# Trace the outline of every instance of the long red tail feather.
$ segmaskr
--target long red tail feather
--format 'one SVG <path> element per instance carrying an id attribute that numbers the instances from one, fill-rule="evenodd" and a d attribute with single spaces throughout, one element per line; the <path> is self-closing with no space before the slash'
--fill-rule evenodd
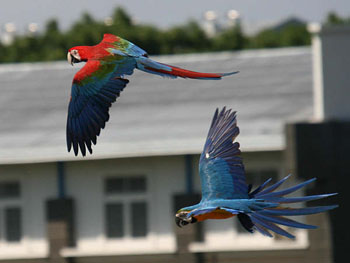
<path id="1" fill-rule="evenodd" d="M 192 71 L 176 67 L 170 65 L 164 64 L 165 66 L 169 67 L 173 70 L 169 71 L 160 69 L 156 69 L 151 67 L 145 67 L 145 69 L 167 75 L 185 78 L 200 79 L 220 79 L 224 76 L 231 75 L 237 73 L 239 71 L 227 73 L 205 73 Z"/>

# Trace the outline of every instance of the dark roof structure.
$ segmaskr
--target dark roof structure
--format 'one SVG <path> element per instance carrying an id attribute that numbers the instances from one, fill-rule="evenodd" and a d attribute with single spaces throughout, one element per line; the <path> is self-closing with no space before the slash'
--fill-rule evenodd
<path id="1" fill-rule="evenodd" d="M 93 148 L 93 155 L 84 158 L 110 158 L 136 156 L 191 154 L 201 152 L 215 108 L 226 106 L 238 112 L 238 124 L 241 130 L 238 140 L 243 151 L 281 150 L 285 147 L 283 130 L 286 122 L 293 120 L 303 120 L 312 118 L 313 99 L 312 86 L 311 49 L 307 47 L 292 48 L 257 50 L 153 57 L 155 60 L 197 71 L 210 72 L 225 72 L 239 70 L 239 74 L 219 80 L 168 79 L 135 70 L 133 76 L 127 76 L 130 82 L 110 111 L 110 119 Z M 68 104 L 72 78 L 79 67 L 72 68 L 67 62 L 54 62 L 52 63 L 38 63 L 10 64 L 0 65 L 0 164 L 39 162 L 82 159 L 66 151 L 65 130 Z"/>

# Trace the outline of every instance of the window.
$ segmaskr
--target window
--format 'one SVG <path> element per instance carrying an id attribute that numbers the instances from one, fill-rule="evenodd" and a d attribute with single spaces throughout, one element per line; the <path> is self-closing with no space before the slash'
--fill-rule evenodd
<path id="1" fill-rule="evenodd" d="M 131 237 L 133 238 L 146 237 L 148 233 L 148 214 L 147 191 L 147 186 L 146 177 L 142 176 L 125 176 L 123 177 L 119 176 L 117 177 L 107 177 L 104 182 L 105 201 L 106 199 L 105 208 L 105 234 L 108 239 Z"/>
<path id="2" fill-rule="evenodd" d="M 252 183 L 252 190 L 254 190 L 263 183 L 270 178 L 272 178 L 272 183 L 277 182 L 278 178 L 278 170 L 269 169 L 267 170 L 256 170 L 246 171 L 246 181 L 248 185 Z M 241 224 L 237 218 L 234 218 L 234 222 L 236 225 L 237 231 L 240 233 L 248 233 Z"/>
<path id="3" fill-rule="evenodd" d="M 16 198 L 20 196 L 20 187 L 18 182 L 1 182 L 0 185 L 0 197 L 1 199 L 10 198 Z"/>
<path id="4" fill-rule="evenodd" d="M 22 237 L 22 214 L 21 209 L 19 204 L 20 200 L 20 186 L 19 182 L 8 181 L 10 182 L 0 182 L 0 241 L 12 243 L 13 242 L 20 242 Z"/>
<path id="5" fill-rule="evenodd" d="M 121 203 L 107 203 L 106 206 L 106 234 L 108 238 L 116 238 L 123 237 L 124 235 L 124 224 L 123 220 L 124 216 L 123 209 L 123 204 Z"/>
<path id="6" fill-rule="evenodd" d="M 5 233 L 5 237 L 6 241 L 11 242 L 19 242 L 21 238 L 21 212 L 20 208 L 16 207 L 7 207 L 9 208 L 5 208 L 4 212 L 5 222 L 5 228 L 6 232 Z"/>
<path id="7" fill-rule="evenodd" d="M 143 177 L 116 177 L 114 178 L 107 178 L 105 182 L 105 190 L 106 194 L 114 194 L 133 193 L 141 193 L 146 191 L 146 179 Z"/>
<path id="8" fill-rule="evenodd" d="M 131 204 L 131 208 L 132 228 L 132 236 L 135 237 L 139 237 L 146 236 L 147 232 L 147 204 L 144 202 L 134 202 L 132 203 Z"/>

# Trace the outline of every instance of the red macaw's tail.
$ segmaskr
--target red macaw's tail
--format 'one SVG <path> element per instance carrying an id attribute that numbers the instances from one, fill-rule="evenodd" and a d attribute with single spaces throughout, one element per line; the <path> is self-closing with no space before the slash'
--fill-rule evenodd
<path id="1" fill-rule="evenodd" d="M 233 75 L 240 71 L 231 72 L 227 73 L 204 73 L 192 71 L 173 66 L 157 62 L 148 58 L 144 57 L 138 57 L 137 60 L 137 68 L 143 71 L 150 73 L 155 74 L 166 77 L 174 78 L 179 77 L 183 78 L 202 79 L 214 79 L 212 80 L 220 79 L 225 76 Z"/>

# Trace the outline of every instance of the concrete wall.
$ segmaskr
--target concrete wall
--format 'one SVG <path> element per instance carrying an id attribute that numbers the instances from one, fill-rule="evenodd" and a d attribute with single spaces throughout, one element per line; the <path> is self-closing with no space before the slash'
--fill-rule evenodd
<path id="1" fill-rule="evenodd" d="M 67 259 L 72 257 L 78 262 L 106 262 L 117 259 L 129 261 L 133 260 L 145 262 L 155 262 L 159 260 L 176 261 L 185 258 L 188 262 L 201 260 L 202 255 L 208 261 L 214 260 L 215 256 L 220 254 L 224 262 L 226 257 L 236 258 L 247 257 L 246 250 L 251 256 L 263 250 L 276 251 L 303 251 L 310 246 L 307 232 L 302 230 L 293 232 L 297 237 L 296 241 L 278 238 L 268 238 L 259 234 L 239 233 L 236 228 L 237 222 L 236 218 L 219 221 L 207 221 L 203 224 L 204 238 L 202 242 L 191 242 L 187 254 L 178 253 L 176 240 L 173 206 L 173 198 L 175 194 L 185 193 L 186 186 L 185 165 L 185 156 L 170 156 L 165 157 L 130 158 L 107 160 L 93 160 L 70 162 L 64 164 L 65 175 L 66 197 L 74 200 L 75 239 L 76 243 L 75 247 L 67 247 L 60 251 L 61 256 Z M 33 258 L 33 262 L 40 262 L 45 259 L 49 261 L 49 245 L 47 239 L 47 223 L 45 217 L 45 204 L 48 199 L 57 198 L 57 163 L 42 164 L 0 166 L 0 180 L 11 178 L 20 180 L 23 194 L 21 200 L 23 207 L 24 235 L 23 241 L 12 249 L 0 245 L 0 259 L 13 258 Z M 104 233 L 104 205 L 110 198 L 104 194 L 103 182 L 106 177 L 119 175 L 124 176 L 142 175 L 146 176 L 148 182 L 147 195 L 139 197 L 148 201 L 148 210 L 149 234 L 144 238 L 133 238 L 129 236 L 119 239 L 108 239 Z M 248 171 L 263 169 L 276 169 L 281 177 L 287 174 L 284 168 L 282 152 L 262 152 L 260 153 L 244 153 L 243 157 Z M 199 154 L 193 158 L 192 168 L 194 192 L 200 192 L 200 185 L 198 173 Z M 287 185 L 295 183 L 292 179 Z M 52 260 L 48 262 L 64 262 Z"/>
<path id="2" fill-rule="evenodd" d="M 313 32 L 314 34 L 312 40 L 313 55 L 314 99 L 314 108 L 315 118 L 318 120 L 350 120 L 350 106 L 349 102 L 350 98 L 350 66 L 350 26 L 339 26 L 337 27 L 324 28 L 320 31 Z"/>
<path id="3" fill-rule="evenodd" d="M 182 155 L 177 157 L 158 157 L 92 161 L 86 162 L 71 162 L 66 165 L 67 189 L 67 195 L 73 198 L 77 207 L 76 216 L 77 244 L 76 248 L 67 249 L 62 253 L 67 256 L 80 255 L 132 254 L 167 253 L 175 252 L 176 248 L 175 236 L 172 233 L 174 222 L 172 206 L 172 196 L 177 192 L 182 192 L 184 188 L 184 163 Z M 148 213 L 149 233 L 146 238 L 132 238 L 128 236 L 118 239 L 107 239 L 104 233 L 104 204 L 110 199 L 104 195 L 103 188 L 104 179 L 110 176 L 119 176 L 123 176 L 144 175 L 147 179 L 147 192 L 145 198 L 148 204 Z M 122 196 L 119 200 L 127 198 Z"/>
<path id="4" fill-rule="evenodd" d="M 42 258 L 47 256 L 48 252 L 48 245 L 46 241 L 45 203 L 46 199 L 54 197 L 56 186 L 55 177 L 56 169 L 55 164 L 42 164 L 38 165 L 16 165 L 0 166 L 0 181 L 19 181 L 21 192 L 19 200 L 0 200 L 0 206 L 5 207 L 9 205 L 17 205 L 21 207 L 22 213 L 22 227 L 23 237 L 20 243 L 6 243 L 2 238 L 0 242 L 0 259 L 25 258 Z M 1 235 L 2 237 L 4 232 L 2 228 Z"/>

